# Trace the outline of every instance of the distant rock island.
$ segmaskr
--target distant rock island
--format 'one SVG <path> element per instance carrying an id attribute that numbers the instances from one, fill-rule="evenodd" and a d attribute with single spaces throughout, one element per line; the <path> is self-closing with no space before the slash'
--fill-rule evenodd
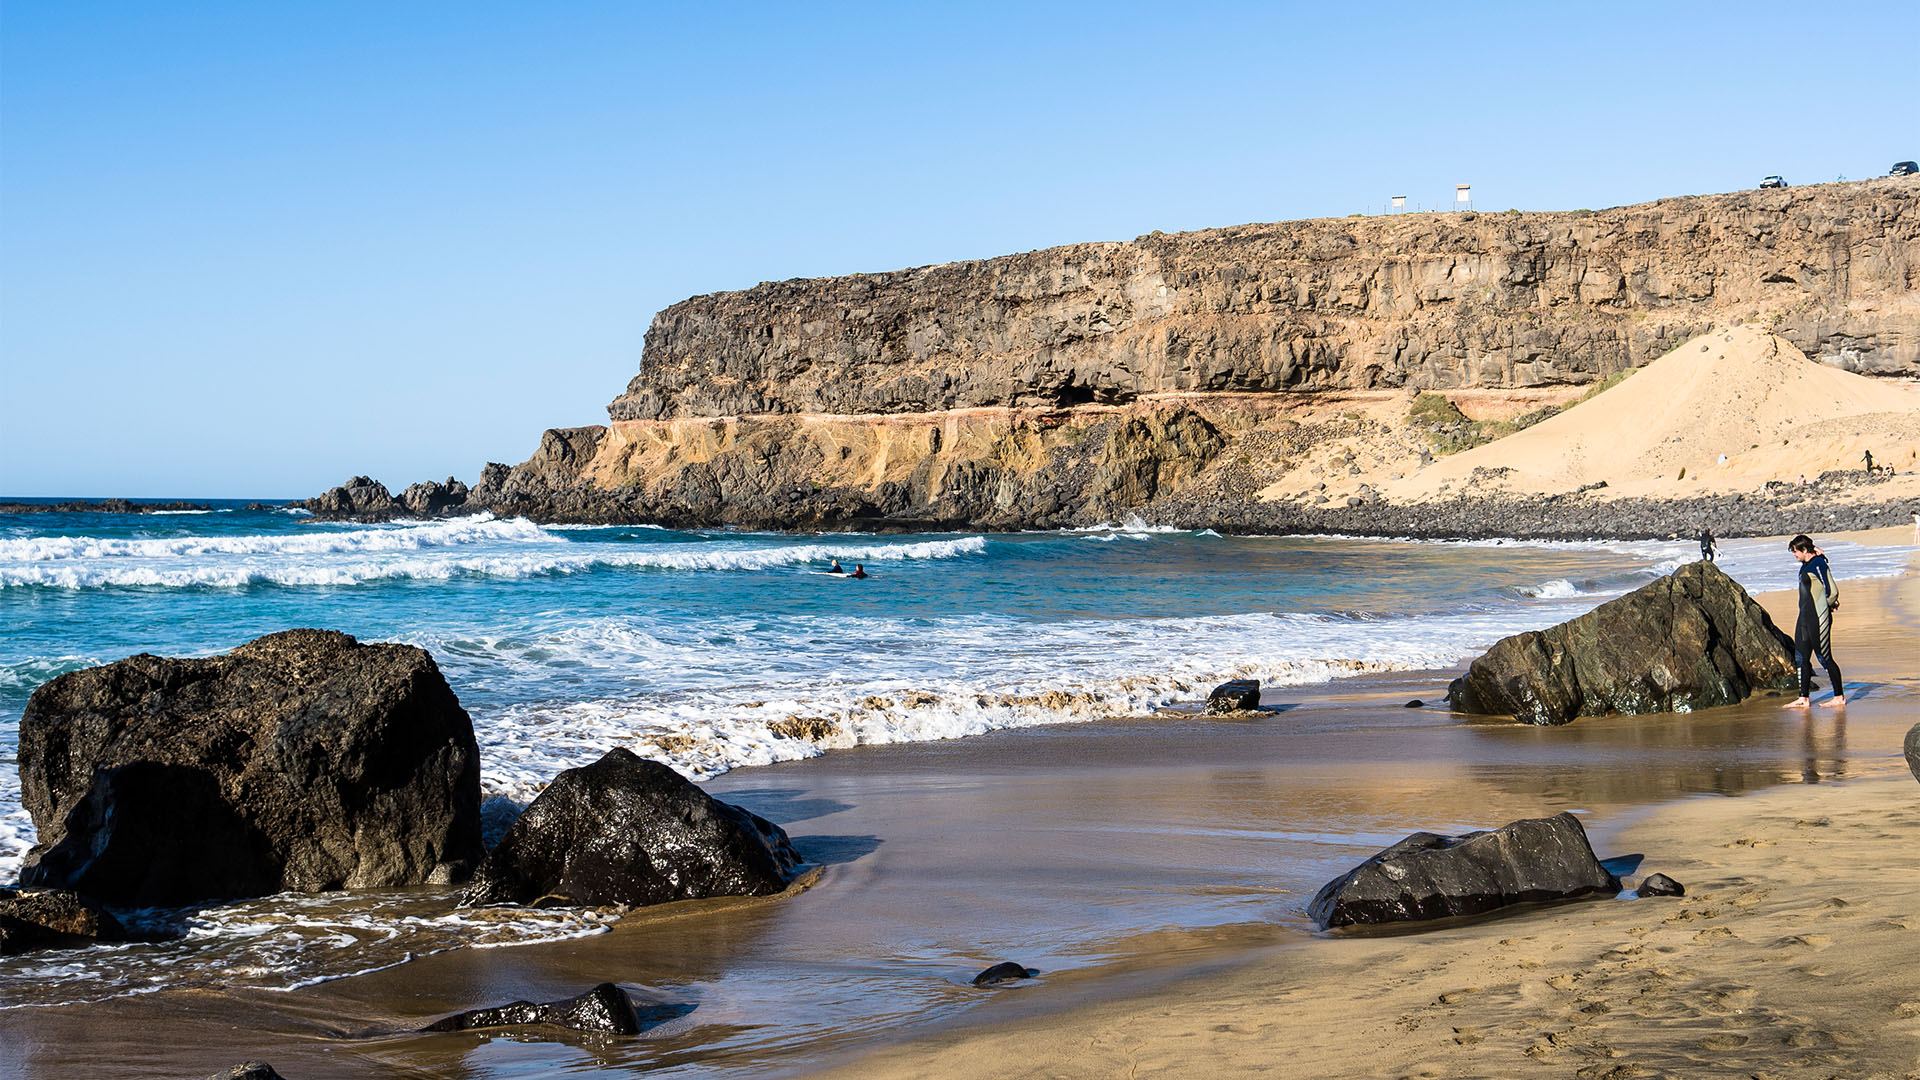
<path id="1" fill-rule="evenodd" d="M 211 509 L 208 505 L 188 502 L 134 502 L 121 497 L 101 500 L 70 500 L 53 503 L 11 502 L 0 501 L 0 514 L 73 513 L 137 514 L 163 512 L 204 512 Z"/>
<path id="2" fill-rule="evenodd" d="M 1722 535 L 1779 531 L 1806 516 L 1797 497 L 1751 475 L 1703 476 L 1742 444 L 1681 465 L 1673 486 L 1612 493 L 1598 480 L 1575 492 L 1497 484 L 1451 487 L 1442 498 L 1389 497 L 1383 490 L 1446 457 L 1547 419 L 1636 368 L 1714 330 L 1743 325 L 1816 362 L 1862 376 L 1920 376 L 1920 180 L 1891 179 L 1671 199 L 1599 211 L 1411 214 L 1251 225 L 1070 246 L 886 273 L 786 281 L 687 299 L 653 318 L 636 378 L 608 405 L 609 424 L 548 430 L 522 465 L 489 464 L 472 487 L 452 479 L 413 485 L 398 496 L 366 476 L 302 504 L 318 517 L 369 520 L 491 511 L 543 521 L 814 529 L 1058 528 L 1136 516 L 1159 523 L 1249 531 L 1448 535 L 1652 536 L 1692 530 L 1710 519 Z M 1892 524 L 1906 488 L 1851 464 L 1865 446 L 1897 472 L 1912 472 L 1920 435 L 1900 382 L 1888 378 L 1888 422 L 1786 433 L 1791 479 L 1824 475 L 1823 528 Z M 1726 385 L 1724 407 L 1738 411 L 1748 387 Z"/>

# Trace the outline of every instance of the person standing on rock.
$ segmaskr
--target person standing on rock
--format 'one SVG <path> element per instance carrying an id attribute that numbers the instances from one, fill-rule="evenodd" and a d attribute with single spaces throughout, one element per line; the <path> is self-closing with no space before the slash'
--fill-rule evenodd
<path id="1" fill-rule="evenodd" d="M 1868 450 L 1864 452 L 1865 470 L 1869 478 L 1875 474 L 1875 469 L 1872 452 Z"/>
<path id="2" fill-rule="evenodd" d="M 1717 551 L 1717 544 L 1715 538 L 1709 529 L 1703 527 L 1699 540 L 1702 561 L 1713 562 Z"/>
<path id="3" fill-rule="evenodd" d="M 1789 541 L 1789 550 L 1800 564 L 1798 583 L 1799 604 L 1794 639 L 1799 669 L 1800 696 L 1785 707 L 1802 708 L 1809 706 L 1813 677 L 1813 660 L 1817 656 L 1831 680 L 1834 696 L 1822 703 L 1823 707 L 1840 707 L 1845 705 L 1844 684 L 1840 670 L 1832 657 L 1831 642 L 1832 614 L 1838 603 L 1837 589 L 1826 557 L 1808 536 L 1801 534 Z"/>

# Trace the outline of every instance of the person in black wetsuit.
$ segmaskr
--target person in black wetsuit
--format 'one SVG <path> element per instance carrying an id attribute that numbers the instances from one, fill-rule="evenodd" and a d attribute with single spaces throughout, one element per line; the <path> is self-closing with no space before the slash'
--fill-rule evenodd
<path id="1" fill-rule="evenodd" d="M 1714 561 L 1717 550 L 1717 544 L 1713 535 L 1709 529 L 1703 528 L 1699 538 L 1701 560 L 1710 562 Z"/>
<path id="2" fill-rule="evenodd" d="M 1827 558 L 1807 535 L 1794 536 L 1788 549 L 1801 564 L 1798 579 L 1798 610 L 1794 638 L 1799 668 L 1800 696 L 1785 707 L 1802 708 L 1809 706 L 1813 677 L 1813 660 L 1817 656 L 1831 680 L 1834 696 L 1821 704 L 1825 707 L 1842 707 L 1846 703 L 1842 673 L 1832 657 L 1831 640 L 1832 614 L 1838 603 L 1837 589 Z"/>
<path id="3" fill-rule="evenodd" d="M 856 568 L 849 576 L 856 579 L 867 579 L 870 575 L 864 569 L 863 564 L 856 564 Z"/>

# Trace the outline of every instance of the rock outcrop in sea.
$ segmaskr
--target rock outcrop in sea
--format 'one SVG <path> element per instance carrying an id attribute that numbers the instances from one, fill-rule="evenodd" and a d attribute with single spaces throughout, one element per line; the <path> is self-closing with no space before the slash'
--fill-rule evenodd
<path id="1" fill-rule="evenodd" d="M 616 747 L 590 765 L 561 772 L 523 812 L 481 864 L 460 898 L 461 905 L 530 904 L 574 906 L 638 906 L 722 895 L 768 895 L 785 890 L 800 862 L 783 829 L 739 807 L 716 800 L 667 766 Z"/>
<path id="2" fill-rule="evenodd" d="M 1467 674 L 1454 680 L 1449 691 L 1451 705 L 1458 712 L 1507 716 L 1531 724 L 1562 724 L 1581 716 L 1685 711 L 1740 702 L 1757 690 L 1791 688 L 1796 672 L 1791 641 L 1742 587 L 1711 562 L 1695 562 L 1565 623 L 1504 638 L 1471 664 Z"/>
<path id="3" fill-rule="evenodd" d="M 1479 498 L 1407 511 L 1366 492 L 1261 498 L 1261 491 L 1319 447 L 1377 423 L 1342 407 L 1305 407 L 1354 395 L 1440 390 L 1516 396 L 1589 386 L 1665 353 L 1715 325 L 1764 324 L 1814 358 L 1870 374 L 1920 374 L 1920 308 L 1912 304 L 1920 239 L 1920 184 L 1894 179 L 1670 199 L 1594 212 L 1426 214 L 1281 222 L 1077 245 L 892 272 L 788 281 L 692 298 L 659 312 L 647 333 L 639 373 L 608 408 L 608 424 L 549 430 L 523 465 L 490 465 L 469 492 L 452 481 L 410 488 L 400 500 L 359 480 L 304 504 L 318 516 L 367 519 L 490 511 L 542 521 L 826 529 L 1053 528 L 1142 515 L 1167 524 L 1249 531 L 1335 531 L 1419 535 L 1668 535 L 1714 520 L 1721 535 L 1779 530 L 1791 520 L 1785 492 L 1676 509 L 1582 498 Z M 1885 524 L 1866 513 L 1832 527 Z"/>
<path id="4" fill-rule="evenodd" d="M 71 889 L 111 906 L 169 906 L 277 893 L 462 881 L 481 858 L 478 750 L 470 720 L 427 652 L 409 645 L 363 645 L 343 633 L 294 629 L 261 637 L 219 657 L 181 660 L 145 655 L 61 675 L 34 692 L 19 724 L 21 795 L 39 836 L 23 870 L 23 884 Z"/>
<path id="5" fill-rule="evenodd" d="M 1478 914 L 1514 904 L 1618 893 L 1620 881 L 1599 862 L 1577 817 L 1565 812 L 1552 817 L 1517 821 L 1495 830 L 1474 832 L 1454 837 L 1420 831 L 1385 849 L 1322 888 L 1309 904 L 1308 914 L 1322 930 L 1350 925 L 1417 921 Z"/>

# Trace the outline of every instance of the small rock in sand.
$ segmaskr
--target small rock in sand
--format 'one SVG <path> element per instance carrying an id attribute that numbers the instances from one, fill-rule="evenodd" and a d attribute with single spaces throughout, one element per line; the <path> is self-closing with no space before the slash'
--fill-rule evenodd
<path id="1" fill-rule="evenodd" d="M 1640 897 L 1658 896 L 1684 896 L 1686 890 L 1682 884 L 1662 873 L 1655 873 L 1644 879 L 1636 891 Z"/>

